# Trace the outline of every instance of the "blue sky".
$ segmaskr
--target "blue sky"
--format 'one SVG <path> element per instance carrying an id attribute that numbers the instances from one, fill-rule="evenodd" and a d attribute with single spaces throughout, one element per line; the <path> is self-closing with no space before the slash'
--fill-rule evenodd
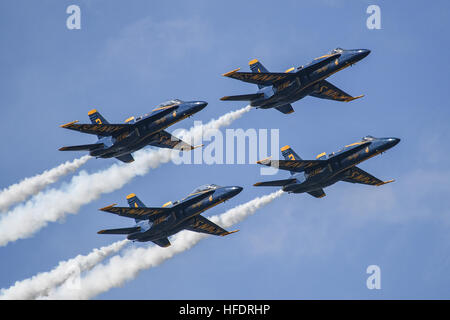
<path id="1" fill-rule="evenodd" d="M 96 107 L 110 122 L 120 122 L 132 115 L 144 114 L 166 99 L 205 100 L 210 103 L 203 111 L 169 129 L 190 127 L 194 120 L 207 121 L 246 104 L 218 101 L 224 95 L 252 93 L 256 86 L 224 78 L 220 74 L 239 67 L 246 70 L 249 59 L 258 58 L 270 71 L 281 71 L 304 64 L 336 47 L 372 49 L 372 53 L 358 64 L 332 76 L 329 81 L 352 95 L 366 94 L 364 98 L 350 103 L 341 103 L 308 97 L 294 104 L 295 113 L 287 116 L 273 110 L 252 110 L 229 128 L 280 128 L 280 145 L 288 144 L 305 159 L 312 158 L 323 151 L 331 152 L 368 134 L 379 137 L 394 136 L 402 139 L 401 143 L 386 153 L 361 164 L 361 168 L 382 179 L 396 178 L 396 182 L 379 188 L 340 183 L 326 189 L 327 196 L 321 200 L 305 195 L 285 195 L 238 225 L 240 232 L 225 238 L 211 237 L 158 267 L 144 271 L 133 281 L 100 295 L 99 299 L 272 299 L 342 298 L 346 299 L 449 298 L 450 220 L 449 108 L 447 98 L 449 66 L 447 62 L 450 5 L 445 1 L 279 1 L 188 1 L 17 1 L 0 2 L 0 39 L 3 45 L 0 52 L 2 125 L 1 189 L 80 155 L 56 150 L 62 146 L 94 142 L 94 138 L 61 129 L 59 125 L 73 120 L 88 121 L 87 111 Z M 211 210 L 206 215 L 218 214 L 234 206 L 275 190 L 251 187 L 253 183 L 263 180 L 256 165 L 184 165 L 166 164 L 83 207 L 77 215 L 70 215 L 62 223 L 52 223 L 28 239 L 15 241 L 0 249 L 0 287 L 5 288 L 20 280 L 54 267 L 57 263 L 120 239 L 95 234 L 101 228 L 126 226 L 131 222 L 96 210 L 111 203 L 126 204 L 125 196 L 133 191 L 148 205 L 155 206 L 181 198 L 197 186 L 206 183 L 244 186 L 244 191 L 232 200 Z M 72 4 L 80 5 L 82 15 L 82 30 L 66 29 L 66 7 Z M 372 3 L 381 7 L 382 30 L 368 30 L 366 9 Z M 366 268 L 372 264 L 381 266 L 382 290 L 368 290 Z M 106 168 L 117 160 L 90 160 L 82 169 L 91 172 Z M 280 172 L 277 177 L 284 178 L 288 174 Z"/>

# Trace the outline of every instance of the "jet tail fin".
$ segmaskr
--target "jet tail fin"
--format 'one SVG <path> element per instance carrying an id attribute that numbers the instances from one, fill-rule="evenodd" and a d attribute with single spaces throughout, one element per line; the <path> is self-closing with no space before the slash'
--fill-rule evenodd
<path id="1" fill-rule="evenodd" d="M 109 124 L 109 122 L 95 109 L 93 109 L 88 112 L 88 115 L 93 125 L 94 124 Z M 98 136 L 99 139 L 103 137 L 99 135 Z"/>
<path id="2" fill-rule="evenodd" d="M 296 154 L 294 150 L 288 145 L 286 145 L 280 149 L 286 161 L 287 160 L 302 160 L 302 158 Z M 297 173 L 294 171 L 290 171 L 291 175 L 293 175 Z"/>
<path id="3" fill-rule="evenodd" d="M 131 208 L 146 207 L 142 201 L 135 195 L 137 194 L 131 193 L 126 198 L 130 207 Z M 138 222 L 142 219 L 135 219 L 136 222 Z"/>
<path id="4" fill-rule="evenodd" d="M 283 157 L 284 155 L 285 160 L 302 160 L 302 158 L 297 154 L 295 152 L 288 144 L 280 149 L 282 153 Z"/>
<path id="5" fill-rule="evenodd" d="M 270 72 L 262 65 L 263 64 L 256 59 L 254 59 L 249 62 L 249 65 L 252 72 L 256 73 L 261 72 L 266 73 Z"/>
<path id="6" fill-rule="evenodd" d="M 250 68 L 253 73 L 269 73 L 269 71 L 256 59 L 254 59 L 249 62 L 249 64 Z M 260 89 L 266 86 L 259 84 L 258 84 L 258 88 Z"/>
<path id="7" fill-rule="evenodd" d="M 109 124 L 109 122 L 95 109 L 88 111 L 88 115 L 93 125 L 94 124 Z"/>

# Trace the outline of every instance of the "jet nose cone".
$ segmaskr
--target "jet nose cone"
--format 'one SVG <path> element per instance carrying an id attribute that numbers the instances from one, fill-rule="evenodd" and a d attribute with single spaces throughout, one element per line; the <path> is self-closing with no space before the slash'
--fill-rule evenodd
<path id="1" fill-rule="evenodd" d="M 230 198 L 235 196 L 240 193 L 243 189 L 242 187 L 238 186 L 231 186 L 233 187 L 228 187 L 227 190 Z"/>
<path id="2" fill-rule="evenodd" d="M 196 101 L 192 103 L 192 106 L 194 110 L 194 112 L 196 112 L 200 111 L 206 107 L 208 103 L 204 101 Z"/>
<path id="3" fill-rule="evenodd" d="M 361 49 L 359 50 L 358 51 L 358 55 L 360 60 L 364 58 L 370 54 L 371 52 L 370 50 L 366 49 Z"/>
<path id="4" fill-rule="evenodd" d="M 398 144 L 401 140 L 402 139 L 396 138 L 390 138 L 392 142 L 392 146 L 394 146 Z"/>
<path id="5" fill-rule="evenodd" d="M 391 137 L 393 138 L 389 138 L 385 139 L 387 140 L 386 144 L 387 142 L 387 148 L 391 148 L 398 144 L 400 141 L 400 139 L 398 138 Z"/>

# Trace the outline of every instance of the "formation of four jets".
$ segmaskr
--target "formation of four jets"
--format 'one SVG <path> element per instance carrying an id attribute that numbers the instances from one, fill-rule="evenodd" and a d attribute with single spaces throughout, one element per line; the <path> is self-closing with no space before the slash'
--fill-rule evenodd
<path id="1" fill-rule="evenodd" d="M 224 76 L 258 85 L 258 91 L 253 94 L 226 96 L 220 99 L 226 101 L 248 101 L 251 106 L 263 109 L 274 108 L 285 114 L 294 112 L 291 103 L 308 96 L 339 101 L 349 102 L 363 96 L 353 97 L 324 79 L 364 58 L 371 52 L 365 49 L 345 50 L 337 47 L 329 53 L 315 59 L 307 65 L 289 69 L 284 72 L 269 72 L 256 58 L 249 63 L 251 72 L 241 72 L 237 69 L 224 74 Z M 96 110 L 91 110 L 88 114 L 92 124 L 78 124 L 76 120 L 60 127 L 89 134 L 97 135 L 98 141 L 93 144 L 63 147 L 58 150 L 65 151 L 89 151 L 90 155 L 99 158 L 115 158 L 126 163 L 134 161 L 132 153 L 148 145 L 163 148 L 190 150 L 196 148 L 172 135 L 164 130 L 175 123 L 193 115 L 206 107 L 207 101 L 183 101 L 175 99 L 159 104 L 151 113 L 138 117 L 132 117 L 120 124 L 111 124 Z M 117 207 L 115 203 L 100 210 L 135 219 L 135 225 L 127 228 L 100 230 L 99 234 L 126 234 L 128 239 L 142 242 L 151 241 L 162 247 L 170 246 L 168 237 L 184 229 L 197 232 L 223 236 L 233 233 L 227 231 L 201 215 L 202 212 L 233 197 L 242 191 L 242 187 L 237 186 L 223 187 L 211 184 L 197 188 L 182 200 L 167 203 L 161 207 L 146 207 L 134 193 L 127 196 L 129 207 Z M 291 193 L 307 193 L 318 198 L 324 197 L 326 192 L 322 189 L 340 181 L 378 186 L 394 181 L 382 181 L 357 167 L 359 163 L 379 154 L 395 146 L 401 140 L 397 138 L 376 138 L 367 135 L 360 141 L 348 145 L 336 152 L 319 154 L 315 160 L 302 160 L 288 145 L 280 149 L 285 160 L 262 159 L 258 164 L 274 167 L 291 172 L 287 179 L 255 183 L 255 186 L 269 186 L 282 187 L 283 191 Z"/>

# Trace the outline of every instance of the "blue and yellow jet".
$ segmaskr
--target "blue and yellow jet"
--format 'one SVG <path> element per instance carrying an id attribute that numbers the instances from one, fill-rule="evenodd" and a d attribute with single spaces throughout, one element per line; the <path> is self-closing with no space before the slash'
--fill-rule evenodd
<path id="1" fill-rule="evenodd" d="M 283 191 L 290 193 L 307 193 L 317 198 L 321 198 L 326 195 L 323 189 L 339 181 L 378 186 L 395 181 L 394 180 L 382 181 L 357 167 L 359 163 L 384 152 L 399 143 L 400 139 L 396 138 L 375 138 L 371 136 L 366 136 L 362 140 L 346 146 L 338 152 L 333 152 L 327 156 L 325 152 L 318 155 L 315 160 L 302 160 L 288 145 L 280 149 L 285 160 L 274 160 L 265 159 L 257 162 L 260 164 L 290 171 L 292 176 L 288 179 L 255 183 L 254 186 L 281 186 Z"/>
<path id="2" fill-rule="evenodd" d="M 368 55 L 371 50 L 363 49 L 344 50 L 340 48 L 336 48 L 329 53 L 315 59 L 308 64 L 297 68 L 292 67 L 283 73 L 278 72 L 274 73 L 269 71 L 256 59 L 249 62 L 250 68 L 252 72 L 238 72 L 240 68 L 234 70 L 224 74 L 224 76 L 250 83 L 257 84 L 259 89 L 257 93 L 222 97 L 221 100 L 228 101 L 250 101 L 250 105 L 261 109 L 275 108 L 284 114 L 288 114 L 295 111 L 290 104 L 309 95 L 318 98 L 348 102 L 363 97 L 361 96 L 353 97 L 325 80 L 327 78 L 333 74 L 345 68 L 354 64 Z"/>
<path id="3" fill-rule="evenodd" d="M 90 134 L 97 135 L 98 141 L 93 144 L 63 147 L 58 150 L 63 151 L 79 151 L 83 150 L 88 151 L 90 155 L 99 158 L 109 158 L 114 157 L 123 162 L 128 163 L 134 161 L 131 153 L 136 151 L 148 145 L 163 148 L 167 148 L 183 150 L 192 150 L 194 147 L 173 136 L 164 129 L 200 111 L 207 106 L 207 102 L 201 101 L 195 101 L 185 102 L 178 99 L 174 99 L 163 103 L 159 105 L 150 113 L 136 118 L 132 117 L 128 118 L 123 124 L 111 124 L 95 109 L 88 112 L 92 124 L 79 124 L 75 120 L 60 127 L 64 128 Z"/>
<path id="4" fill-rule="evenodd" d="M 113 204 L 99 210 L 130 218 L 134 218 L 136 223 L 134 227 L 116 229 L 102 230 L 97 233 L 101 234 L 122 234 L 127 235 L 127 239 L 142 242 L 152 241 L 159 246 L 164 247 L 170 246 L 169 236 L 173 235 L 185 229 L 192 231 L 221 236 L 226 236 L 238 230 L 229 232 L 200 215 L 204 211 L 217 205 L 235 196 L 242 191 L 243 188 L 238 186 L 222 187 L 213 184 L 202 186 L 197 188 L 185 198 L 179 201 L 169 202 L 160 207 L 153 208 L 145 206 L 134 193 L 127 196 L 129 207 L 117 207 Z"/>

